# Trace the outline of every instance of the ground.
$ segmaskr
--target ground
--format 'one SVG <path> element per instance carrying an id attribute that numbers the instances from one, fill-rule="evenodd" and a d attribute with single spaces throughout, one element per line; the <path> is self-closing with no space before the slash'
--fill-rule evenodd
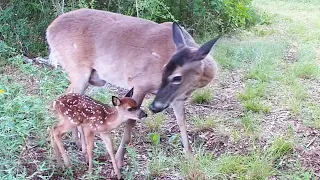
<path id="1" fill-rule="evenodd" d="M 317 0 L 268 0 L 270 1 L 254 0 L 254 5 L 262 16 L 262 22 L 253 27 L 222 38 L 212 50 L 212 54 L 218 63 L 220 71 L 219 76 L 206 87 L 193 93 L 186 103 L 186 110 L 188 125 L 188 134 L 195 156 L 192 160 L 185 159 L 183 153 L 177 124 L 171 108 L 162 113 L 151 115 L 143 122 L 138 122 L 133 132 L 132 145 L 127 147 L 128 152 L 125 159 L 126 164 L 122 170 L 125 179 L 320 179 L 320 104 L 320 72 L 319 68 L 320 54 L 320 4 Z M 50 109 L 50 102 L 64 92 L 69 83 L 63 70 L 35 64 L 24 64 L 20 57 L 15 57 L 2 62 L 0 68 L 0 133 L 1 153 L 0 176 L 6 179 L 103 179 L 110 176 L 112 168 L 111 161 L 100 139 L 96 137 L 94 161 L 94 172 L 86 173 L 87 167 L 82 156 L 68 134 L 64 139 L 64 143 L 74 166 L 68 169 L 57 167 L 48 133 L 56 121 Z M 124 95 L 126 90 L 109 85 L 101 88 L 89 87 L 86 93 L 103 102 L 111 103 L 111 95 Z M 112 133 L 115 149 L 118 147 L 123 130 L 123 125 Z M 143 104 L 145 110 L 154 97 L 148 95 Z"/>

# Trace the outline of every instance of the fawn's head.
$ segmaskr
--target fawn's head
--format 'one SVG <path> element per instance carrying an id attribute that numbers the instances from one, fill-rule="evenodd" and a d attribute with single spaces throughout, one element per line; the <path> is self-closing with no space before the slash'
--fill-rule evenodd
<path id="1" fill-rule="evenodd" d="M 209 41 L 203 45 L 199 48 L 193 47 L 188 46 L 180 26 L 174 22 L 172 27 L 173 33 L 173 40 L 176 47 L 176 51 L 175 52 L 169 61 L 164 67 L 162 77 L 162 81 L 160 87 L 157 92 L 156 96 L 153 102 L 150 107 L 150 110 L 156 113 L 166 109 L 173 100 L 178 99 L 184 100 L 186 96 L 196 89 L 199 88 L 199 84 L 204 76 L 204 66 L 203 61 L 207 56 L 209 54 L 212 47 L 219 38 L 219 37 L 213 39 Z"/>
<path id="2" fill-rule="evenodd" d="M 132 99 L 133 92 L 134 88 L 132 88 L 123 98 L 119 98 L 115 96 L 112 96 L 112 102 L 113 104 L 116 108 L 120 117 L 121 118 L 126 119 L 130 119 L 139 120 L 142 118 L 147 117 L 147 114 L 142 110 L 140 108 L 134 99 Z"/>

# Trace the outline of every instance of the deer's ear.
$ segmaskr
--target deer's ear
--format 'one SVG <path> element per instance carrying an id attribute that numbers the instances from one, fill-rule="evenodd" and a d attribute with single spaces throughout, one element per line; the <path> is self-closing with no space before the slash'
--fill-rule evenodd
<path id="1" fill-rule="evenodd" d="M 185 47 L 185 41 L 184 37 L 182 33 L 181 27 L 176 23 L 175 22 L 172 24 L 173 36 L 173 40 L 175 45 L 177 49 L 181 49 L 181 48 Z"/>
<path id="2" fill-rule="evenodd" d="M 112 96 L 112 102 L 114 106 L 119 106 L 121 104 L 121 100 L 117 97 L 116 96 Z"/>
<path id="3" fill-rule="evenodd" d="M 129 90 L 125 96 L 126 97 L 132 97 L 133 96 L 134 88 L 134 86 L 130 91 Z"/>
<path id="4" fill-rule="evenodd" d="M 220 37 L 220 34 L 219 36 L 209 41 L 200 47 L 196 53 L 196 54 L 193 60 L 198 61 L 196 60 L 201 60 L 203 59 L 209 54 L 212 47 L 217 41 Z"/>

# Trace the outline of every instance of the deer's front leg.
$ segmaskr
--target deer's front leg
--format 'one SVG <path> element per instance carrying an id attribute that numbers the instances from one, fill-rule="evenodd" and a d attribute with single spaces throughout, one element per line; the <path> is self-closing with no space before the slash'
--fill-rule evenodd
<path id="1" fill-rule="evenodd" d="M 132 130 L 136 123 L 136 121 L 130 119 L 126 122 L 124 131 L 121 142 L 119 146 L 116 155 L 116 159 L 117 165 L 120 169 L 123 166 L 123 162 L 125 150 L 125 146 L 130 143 L 131 139 Z"/>
<path id="2" fill-rule="evenodd" d="M 186 121 L 185 112 L 184 101 L 181 101 L 177 100 L 173 102 L 172 101 L 171 105 L 173 108 L 175 116 L 176 116 L 177 122 L 179 126 L 181 135 L 184 148 L 185 154 L 186 152 L 187 157 L 192 157 L 192 151 L 189 142 L 187 132 Z"/>
<path id="3" fill-rule="evenodd" d="M 134 120 L 129 119 L 126 123 L 122 139 L 116 154 L 116 161 L 119 168 L 120 168 L 123 166 L 123 162 L 125 150 L 125 146 L 130 143 L 131 139 L 132 130 L 136 123 L 136 121 Z M 134 93 L 132 97 L 136 102 L 139 108 L 140 108 L 142 102 L 146 94 L 139 90 L 139 88 L 135 87 L 135 89 Z"/>
<path id="4" fill-rule="evenodd" d="M 110 156 L 112 163 L 114 171 L 116 174 L 118 179 L 121 179 L 121 174 L 118 166 L 115 159 L 113 149 L 112 141 L 109 134 L 105 133 L 101 133 L 100 135 L 103 141 L 104 142 Z"/>

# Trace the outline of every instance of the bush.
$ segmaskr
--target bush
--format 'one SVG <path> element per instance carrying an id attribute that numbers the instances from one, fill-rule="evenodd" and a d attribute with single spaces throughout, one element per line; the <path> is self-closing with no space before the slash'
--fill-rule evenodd
<path id="1" fill-rule="evenodd" d="M 58 15 L 65 12 L 80 8 L 90 8 L 110 11 L 133 16 L 137 16 L 158 22 L 173 21 L 177 21 L 184 26 L 195 30 L 197 37 L 208 36 L 213 37 L 213 34 L 226 33 L 233 31 L 240 28 L 244 28 L 248 27 L 256 22 L 255 14 L 254 10 L 251 6 L 251 0 L 182 0 L 178 1 L 166 0 L 116 0 L 70 0 L 66 1 L 62 0 L 4 0 L 0 2 L 0 41 L 4 41 L 7 46 L 15 48 L 17 53 L 24 54 L 30 57 L 48 54 L 45 39 L 45 31 L 50 22 Z"/>

